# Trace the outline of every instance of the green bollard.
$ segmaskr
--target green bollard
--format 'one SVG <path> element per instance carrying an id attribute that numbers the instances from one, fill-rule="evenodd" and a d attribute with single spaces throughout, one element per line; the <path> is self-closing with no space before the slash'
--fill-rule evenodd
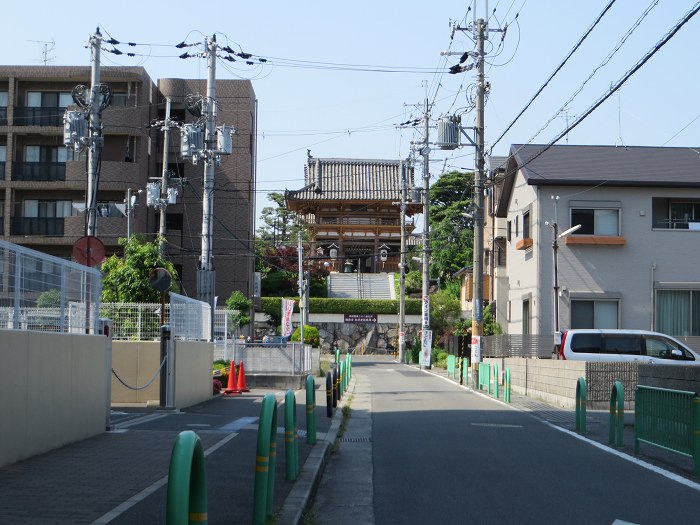
<path id="1" fill-rule="evenodd" d="M 339 365 L 339 372 L 338 395 L 338 399 L 341 400 L 344 392 L 344 386 L 345 368 L 345 364 L 346 363 L 342 362 Z"/>
<path id="2" fill-rule="evenodd" d="M 494 363 L 493 368 L 493 390 L 495 399 L 499 399 L 499 368 L 497 363 Z"/>
<path id="3" fill-rule="evenodd" d="M 299 469 L 298 460 L 298 452 L 296 414 L 296 401 L 294 391 L 290 389 L 286 392 L 285 399 L 285 457 L 286 479 L 290 481 L 295 481 L 297 477 Z"/>
<path id="4" fill-rule="evenodd" d="M 277 411 L 277 402 L 273 394 L 266 394 L 263 399 L 260 415 L 257 438 L 256 468 L 254 486 L 253 525 L 264 525 L 273 514 L 274 484 L 276 457 Z"/>
<path id="5" fill-rule="evenodd" d="M 313 375 L 308 375 L 306 382 L 306 404 L 307 426 L 307 444 L 316 444 L 316 411 L 315 388 L 315 381 Z"/>
<path id="6" fill-rule="evenodd" d="M 340 350 L 337 348 L 336 347 L 335 354 L 335 362 L 336 364 L 339 363 Z"/>
<path id="7" fill-rule="evenodd" d="M 504 403 L 511 403 L 511 373 L 510 368 L 505 368 L 505 374 L 504 397 Z"/>
<path id="8" fill-rule="evenodd" d="M 168 478 L 166 514 L 166 525 L 208 524 L 206 473 L 203 449 L 199 436 L 194 431 L 183 431 L 177 437 L 171 455 Z"/>
<path id="9" fill-rule="evenodd" d="M 333 414 L 333 386 L 331 370 L 326 373 L 326 409 L 327 417 L 331 418 Z"/>
<path id="10" fill-rule="evenodd" d="M 337 364 L 333 369 L 333 407 L 336 408 L 340 397 L 339 394 L 339 370 Z"/>
<path id="11" fill-rule="evenodd" d="M 622 384 L 619 380 L 614 382 L 612 390 L 609 408 L 610 413 L 609 424 L 610 422 L 609 437 L 609 444 L 619 447 L 623 446 L 624 420 L 624 389 Z"/>
<path id="12" fill-rule="evenodd" d="M 576 401 L 575 424 L 575 431 L 579 433 L 586 433 L 586 407 L 587 403 L 586 382 L 584 378 L 580 377 L 577 382 L 576 393 Z"/>

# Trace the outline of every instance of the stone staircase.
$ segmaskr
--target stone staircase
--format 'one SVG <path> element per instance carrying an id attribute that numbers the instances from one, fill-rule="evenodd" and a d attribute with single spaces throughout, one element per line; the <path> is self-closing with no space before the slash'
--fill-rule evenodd
<path id="1" fill-rule="evenodd" d="M 375 274 L 367 273 L 358 275 L 357 273 L 330 273 L 328 280 L 328 298 L 335 298 L 376 299 L 396 299 L 395 289 L 393 284 L 394 280 L 394 273 L 381 273 Z"/>

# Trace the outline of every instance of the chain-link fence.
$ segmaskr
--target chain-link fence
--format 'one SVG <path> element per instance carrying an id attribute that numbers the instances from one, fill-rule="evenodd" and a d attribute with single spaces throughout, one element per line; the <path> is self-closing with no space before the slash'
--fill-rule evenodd
<path id="1" fill-rule="evenodd" d="M 99 316 L 101 289 L 101 275 L 98 270 L 4 241 L 0 240 L 0 328 L 77 333 L 97 333 L 99 324 Z"/>

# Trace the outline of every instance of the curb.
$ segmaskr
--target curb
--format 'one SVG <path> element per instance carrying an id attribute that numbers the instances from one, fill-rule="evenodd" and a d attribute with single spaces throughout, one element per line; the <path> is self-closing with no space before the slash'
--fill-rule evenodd
<path id="1" fill-rule="evenodd" d="M 347 404 L 348 394 L 354 393 L 355 383 L 356 378 L 352 377 L 344 396 L 338 403 L 329 429 L 323 441 L 316 442 L 308 456 L 292 489 L 288 495 L 277 516 L 275 523 L 279 525 L 299 525 L 302 521 L 302 516 L 314 498 L 330 455 L 331 448 L 337 437 L 343 417 L 342 408 Z"/>

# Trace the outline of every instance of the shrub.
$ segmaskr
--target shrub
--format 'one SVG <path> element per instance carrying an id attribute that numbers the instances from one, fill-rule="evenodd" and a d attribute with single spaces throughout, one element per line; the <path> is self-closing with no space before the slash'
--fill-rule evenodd
<path id="1" fill-rule="evenodd" d="M 222 389 L 222 382 L 217 379 L 213 379 L 213 395 L 216 395 L 220 393 Z"/>
<path id="2" fill-rule="evenodd" d="M 413 343 L 410 349 L 411 362 L 416 364 L 419 363 L 420 357 L 421 347 L 421 343 L 419 339 L 415 338 Z"/>
<path id="3" fill-rule="evenodd" d="M 314 347 L 318 347 L 320 343 L 320 334 L 318 329 L 314 327 L 308 325 L 304 325 L 304 343 L 312 345 Z M 301 332 L 299 326 L 291 335 L 290 342 L 300 342 Z"/>

